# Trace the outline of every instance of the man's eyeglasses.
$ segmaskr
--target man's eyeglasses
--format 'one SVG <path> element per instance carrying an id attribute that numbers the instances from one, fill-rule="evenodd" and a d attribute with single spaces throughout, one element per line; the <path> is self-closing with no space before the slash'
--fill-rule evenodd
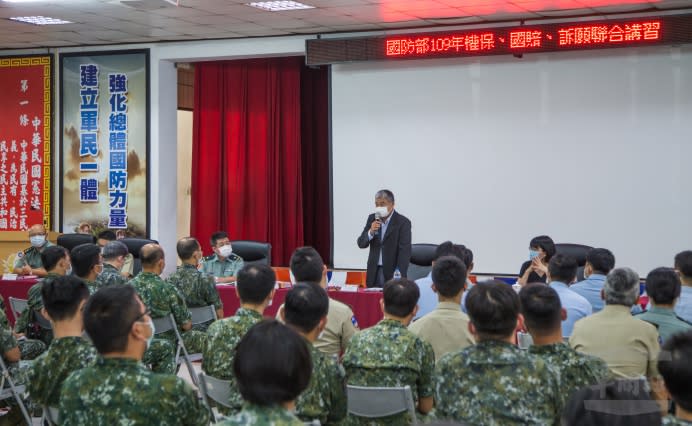
<path id="1" fill-rule="evenodd" d="M 139 314 L 132 322 L 132 324 L 133 324 L 140 321 L 144 316 L 149 316 L 151 315 L 151 311 L 150 309 L 146 309 L 143 313 Z"/>

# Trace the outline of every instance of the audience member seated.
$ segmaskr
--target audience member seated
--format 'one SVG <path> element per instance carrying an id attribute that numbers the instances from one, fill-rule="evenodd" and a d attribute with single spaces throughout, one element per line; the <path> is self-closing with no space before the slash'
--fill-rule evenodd
<path id="1" fill-rule="evenodd" d="M 281 312 L 283 322 L 307 340 L 312 360 L 312 373 L 308 387 L 300 396 L 296 402 L 296 414 L 302 420 L 307 422 L 317 420 L 323 425 L 338 424 L 346 415 L 347 404 L 345 389 L 345 374 L 343 369 L 334 358 L 323 353 L 313 346 L 317 336 L 324 331 L 328 320 L 327 314 L 329 306 L 329 299 L 325 290 L 315 283 L 303 283 L 295 286 L 287 293 L 284 306 Z"/>
<path id="2" fill-rule="evenodd" d="M 555 255 L 556 251 L 555 244 L 549 236 L 543 235 L 535 237 L 530 241 L 529 248 L 529 260 L 523 263 L 521 266 L 517 283 L 524 285 L 533 282 L 539 282 L 546 283 L 547 279 L 548 265 L 551 258 Z"/>
<path id="3" fill-rule="evenodd" d="M 129 251 L 126 245 L 119 241 L 109 241 L 106 245 L 102 247 L 103 269 L 96 279 L 97 287 L 100 288 L 106 286 L 127 283 L 127 278 L 120 272 L 125 264 L 127 256 L 130 255 Z"/>
<path id="4" fill-rule="evenodd" d="M 674 265 L 676 270 L 680 276 L 682 286 L 679 300 L 675 307 L 675 313 L 687 322 L 692 322 L 692 251 L 684 251 L 679 253 L 675 256 Z"/>
<path id="5" fill-rule="evenodd" d="M 524 327 L 520 308 L 519 297 L 509 285 L 498 281 L 489 281 L 475 285 L 467 297 L 467 311 L 470 319 L 469 330 L 478 343 L 460 351 L 448 354 L 438 361 L 435 371 L 435 411 L 437 418 L 482 425 L 489 424 L 518 425 L 535 424 L 548 425 L 557 424 L 560 415 L 561 403 L 559 380 L 556 372 L 541 359 L 518 348 L 514 343 L 515 333 Z"/>
<path id="6" fill-rule="evenodd" d="M 607 379 L 609 374 L 607 365 L 602 359 L 579 353 L 570 348 L 563 340 L 561 323 L 567 318 L 567 313 L 562 305 L 558 293 L 552 288 L 539 283 L 526 285 L 519 293 L 521 312 L 524 317 L 524 326 L 531 335 L 533 340 L 533 345 L 529 347 L 529 353 L 539 357 L 560 373 L 560 386 L 563 402 L 575 391 L 583 387 L 596 384 Z"/>
<path id="7" fill-rule="evenodd" d="M 74 275 L 80 278 L 85 282 L 91 293 L 94 293 L 98 288 L 98 284 L 95 279 L 104 271 L 103 261 L 100 248 L 96 244 L 86 243 L 74 247 L 70 253 L 70 257 Z"/>
<path id="8" fill-rule="evenodd" d="M 656 360 L 659 350 L 658 333 L 653 325 L 632 317 L 630 310 L 639 297 L 639 276 L 630 268 L 616 268 L 607 275 L 602 292 L 605 305 L 603 310 L 579 321 L 575 324 L 573 333 L 569 341 L 571 347 L 578 351 L 598 357 L 606 361 L 613 377 L 620 378 L 637 378 L 643 376 L 650 378 L 656 377 Z"/>
<path id="9" fill-rule="evenodd" d="M 134 257 L 128 250 L 128 253 L 125 257 L 123 266 L 121 267 L 120 272 L 123 277 L 127 279 L 131 278 L 133 276 L 134 264 Z M 99 233 L 97 237 L 97 245 L 103 248 L 108 242 L 123 239 L 116 237 L 116 233 L 110 230 L 106 230 Z"/>
<path id="10" fill-rule="evenodd" d="M 262 321 L 264 311 L 271 302 L 275 292 L 274 288 L 276 280 L 275 273 L 269 266 L 257 264 L 250 264 L 243 267 L 238 273 L 236 290 L 240 301 L 240 307 L 234 316 L 216 321 L 209 326 L 207 333 L 207 344 L 203 354 L 202 369 L 208 375 L 221 379 L 231 381 L 231 391 L 230 404 L 235 412 L 239 411 L 243 402 L 237 387 L 233 370 L 235 348 L 238 343 L 252 326 Z"/>
<path id="11" fill-rule="evenodd" d="M 637 315 L 634 317 L 650 323 L 656 326 L 661 341 L 664 342 L 674 334 L 692 329 L 692 325 L 676 315 L 674 308 L 681 292 L 681 285 L 679 275 L 671 268 L 660 267 L 653 270 L 647 275 L 646 282 L 646 291 L 650 301 L 651 305 L 650 309 L 646 312 Z"/>
<path id="12" fill-rule="evenodd" d="M 682 333 L 678 333 L 670 337 L 663 345 L 658 362 L 658 369 L 663 379 L 666 391 L 675 404 L 675 414 L 664 418 L 663 425 L 674 425 L 687 426 L 692 425 L 692 392 L 690 384 L 692 380 L 692 330 Z"/>
<path id="13" fill-rule="evenodd" d="M 83 281 L 73 276 L 67 276 L 44 281 L 41 290 L 45 314 L 52 324 L 54 337 L 48 350 L 34 361 L 29 370 L 29 376 L 28 389 L 33 401 L 42 406 L 58 407 L 61 385 L 71 372 L 92 365 L 96 359 L 97 353 L 91 343 L 82 337 L 84 328 L 83 317 L 83 309 L 89 296 L 89 289 Z"/>
<path id="14" fill-rule="evenodd" d="M 419 338 L 406 328 L 416 314 L 419 291 L 416 283 L 407 279 L 391 280 L 384 285 L 382 307 L 385 318 L 377 324 L 354 335 L 343 357 L 343 362 L 347 375 L 348 385 L 375 387 L 398 387 L 410 385 L 418 412 L 426 415 L 433 407 L 433 387 L 432 376 L 434 365 L 434 353 L 430 344 Z M 407 412 L 381 419 L 388 424 L 405 424 L 410 423 Z M 350 424 L 370 424 L 366 420 L 349 415 Z"/>
<path id="15" fill-rule="evenodd" d="M 242 411 L 218 424 L 222 426 L 264 426 L 268 425 L 285 426 L 303 426 L 303 422 L 292 413 L 295 407 L 295 400 L 308 386 L 311 376 L 311 359 L 308 346 L 303 338 L 289 328 L 274 320 L 266 320 L 251 328 L 238 344 L 233 365 L 233 371 L 238 381 L 238 386 L 243 399 L 248 402 L 243 406 Z"/>
<path id="16" fill-rule="evenodd" d="M 431 289 L 437 294 L 439 303 L 436 309 L 415 321 L 409 326 L 409 330 L 432 346 L 436 360 L 440 360 L 444 354 L 458 351 L 474 344 L 474 340 L 468 329 L 469 320 L 467 315 L 460 310 L 462 294 L 465 290 L 467 274 L 465 265 L 456 256 L 444 256 L 437 259 L 433 266 L 432 273 L 433 284 Z"/>
<path id="17" fill-rule="evenodd" d="M 203 272 L 213 276 L 216 283 L 230 283 L 236 281 L 236 275 L 242 268 L 244 264 L 244 260 L 239 256 L 232 252 L 232 246 L 227 233 L 222 230 L 212 234 L 210 241 L 214 254 L 204 259 L 201 269 Z"/>
<path id="18" fill-rule="evenodd" d="M 583 388 L 574 393 L 567 403 L 562 418 L 562 426 L 652 426 L 661 424 L 661 414 L 658 404 L 650 398 L 645 380 L 619 379 Z"/>
<path id="19" fill-rule="evenodd" d="M 30 227 L 28 231 L 29 239 L 31 246 L 21 252 L 21 257 L 19 254 L 15 260 L 13 273 L 23 275 L 35 275 L 41 277 L 46 276 L 47 272 L 42 263 L 41 256 L 43 250 L 54 245 L 46 239 L 47 235 L 47 231 L 44 225 L 40 224 L 35 224 Z"/>
<path id="20" fill-rule="evenodd" d="M 588 251 L 584 268 L 584 280 L 572 285 L 570 289 L 584 297 L 588 300 L 592 307 L 593 314 L 603 310 L 604 303 L 601 297 L 601 293 L 607 274 L 614 268 L 615 262 L 615 258 L 610 250 L 603 248 L 594 248 Z"/>
<path id="21" fill-rule="evenodd" d="M 8 370 L 9 377 L 11 378 L 16 386 L 28 383 L 27 374 L 27 365 L 20 365 L 21 355 L 20 348 L 14 334 L 11 330 L 4 310 L 0 310 L 0 354 Z M 26 424 L 19 406 L 14 399 L 10 398 L 0 401 L 0 409 L 8 411 L 4 416 L 0 417 L 0 424 L 5 425 L 24 425 Z M 3 384 L 4 388 L 9 388 L 9 384 L 6 377 L 3 376 Z M 29 400 L 24 399 L 25 406 Z"/>
<path id="22" fill-rule="evenodd" d="M 315 347 L 325 354 L 336 357 L 344 352 L 349 341 L 358 329 L 356 319 L 350 307 L 343 303 L 329 298 L 329 309 L 326 327 L 314 343 Z M 305 246 L 295 250 L 290 260 L 290 269 L 297 283 L 314 283 L 326 289 L 327 283 L 327 269 L 319 253 L 312 247 Z M 281 320 L 280 312 L 284 308 L 280 307 L 275 318 Z"/>
<path id="23" fill-rule="evenodd" d="M 418 311 L 416 319 L 428 314 L 434 310 L 438 304 L 438 295 L 432 288 L 433 283 L 432 270 L 428 275 L 415 281 L 419 288 L 420 294 L 418 305 Z M 449 241 L 445 241 L 436 247 L 435 258 L 432 263 L 433 267 L 434 267 L 436 260 L 444 256 L 454 256 L 462 260 L 464 256 L 464 245 L 456 245 Z"/>
<path id="24" fill-rule="evenodd" d="M 582 296 L 571 290 L 568 286 L 575 280 L 578 267 L 576 260 L 572 257 L 560 254 L 557 254 L 551 258 L 548 268 L 548 274 L 550 282 L 549 286 L 556 291 L 560 299 L 561 304 L 567 314 L 567 318 L 562 323 L 562 333 L 563 337 L 567 337 L 571 336 L 575 322 L 591 314 L 592 310 L 591 304 Z"/>
<path id="25" fill-rule="evenodd" d="M 154 327 L 149 311 L 130 285 L 116 285 L 99 289 L 87 302 L 84 312 L 84 320 L 86 331 L 100 355 L 95 364 L 72 373 L 64 383 L 61 394 L 59 420 L 62 425 L 80 426 L 125 424 L 130 425 L 146 425 L 157 424 L 205 426 L 209 424 L 209 411 L 192 389 L 184 380 L 173 375 L 152 373 L 143 367 L 141 360 L 146 348 L 154 335 Z"/>
<path id="26" fill-rule="evenodd" d="M 213 305 L 216 311 L 217 318 L 224 318 L 223 304 L 220 299 L 213 277 L 198 270 L 197 267 L 203 257 L 201 246 L 196 238 L 187 237 L 178 241 L 176 247 L 177 253 L 182 262 L 175 272 L 166 279 L 168 283 L 178 289 L 187 304 L 190 308 Z M 212 320 L 206 323 L 194 325 L 193 329 L 200 331 L 206 331 Z"/>

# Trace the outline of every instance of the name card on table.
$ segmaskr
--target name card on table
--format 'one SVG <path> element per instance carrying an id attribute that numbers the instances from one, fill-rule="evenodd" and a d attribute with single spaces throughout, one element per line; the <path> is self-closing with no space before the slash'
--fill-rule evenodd
<path id="1" fill-rule="evenodd" d="M 2 277 L 3 280 L 13 280 L 11 281 L 17 280 L 18 275 L 17 274 L 9 273 L 5 273 Z"/>
<path id="2" fill-rule="evenodd" d="M 341 291 L 348 292 L 357 292 L 359 288 L 359 286 L 357 285 L 352 285 L 346 284 L 341 287 Z"/>

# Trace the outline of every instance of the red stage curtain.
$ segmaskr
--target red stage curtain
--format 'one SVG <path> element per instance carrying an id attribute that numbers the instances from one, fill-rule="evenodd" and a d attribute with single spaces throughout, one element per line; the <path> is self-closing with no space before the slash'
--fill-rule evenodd
<path id="1" fill-rule="evenodd" d="M 303 244 L 304 238 L 301 172 L 301 71 L 304 58 L 290 57 L 204 63 L 195 66 L 195 103 L 193 133 L 193 149 L 191 234 L 197 237 L 203 245 L 205 252 L 209 252 L 209 237 L 215 230 L 227 230 L 232 240 L 239 239 L 266 241 L 272 243 L 272 264 L 287 265 L 293 249 Z"/>

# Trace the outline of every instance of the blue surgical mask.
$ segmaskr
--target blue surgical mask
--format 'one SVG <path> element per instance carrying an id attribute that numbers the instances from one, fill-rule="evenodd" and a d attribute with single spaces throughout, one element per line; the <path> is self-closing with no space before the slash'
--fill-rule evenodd
<path id="1" fill-rule="evenodd" d="M 535 250 L 529 250 L 529 260 L 532 260 L 540 255 L 540 252 Z"/>
<path id="2" fill-rule="evenodd" d="M 30 237 L 30 242 L 32 246 L 37 248 L 43 246 L 45 242 L 45 235 L 35 235 Z"/>

